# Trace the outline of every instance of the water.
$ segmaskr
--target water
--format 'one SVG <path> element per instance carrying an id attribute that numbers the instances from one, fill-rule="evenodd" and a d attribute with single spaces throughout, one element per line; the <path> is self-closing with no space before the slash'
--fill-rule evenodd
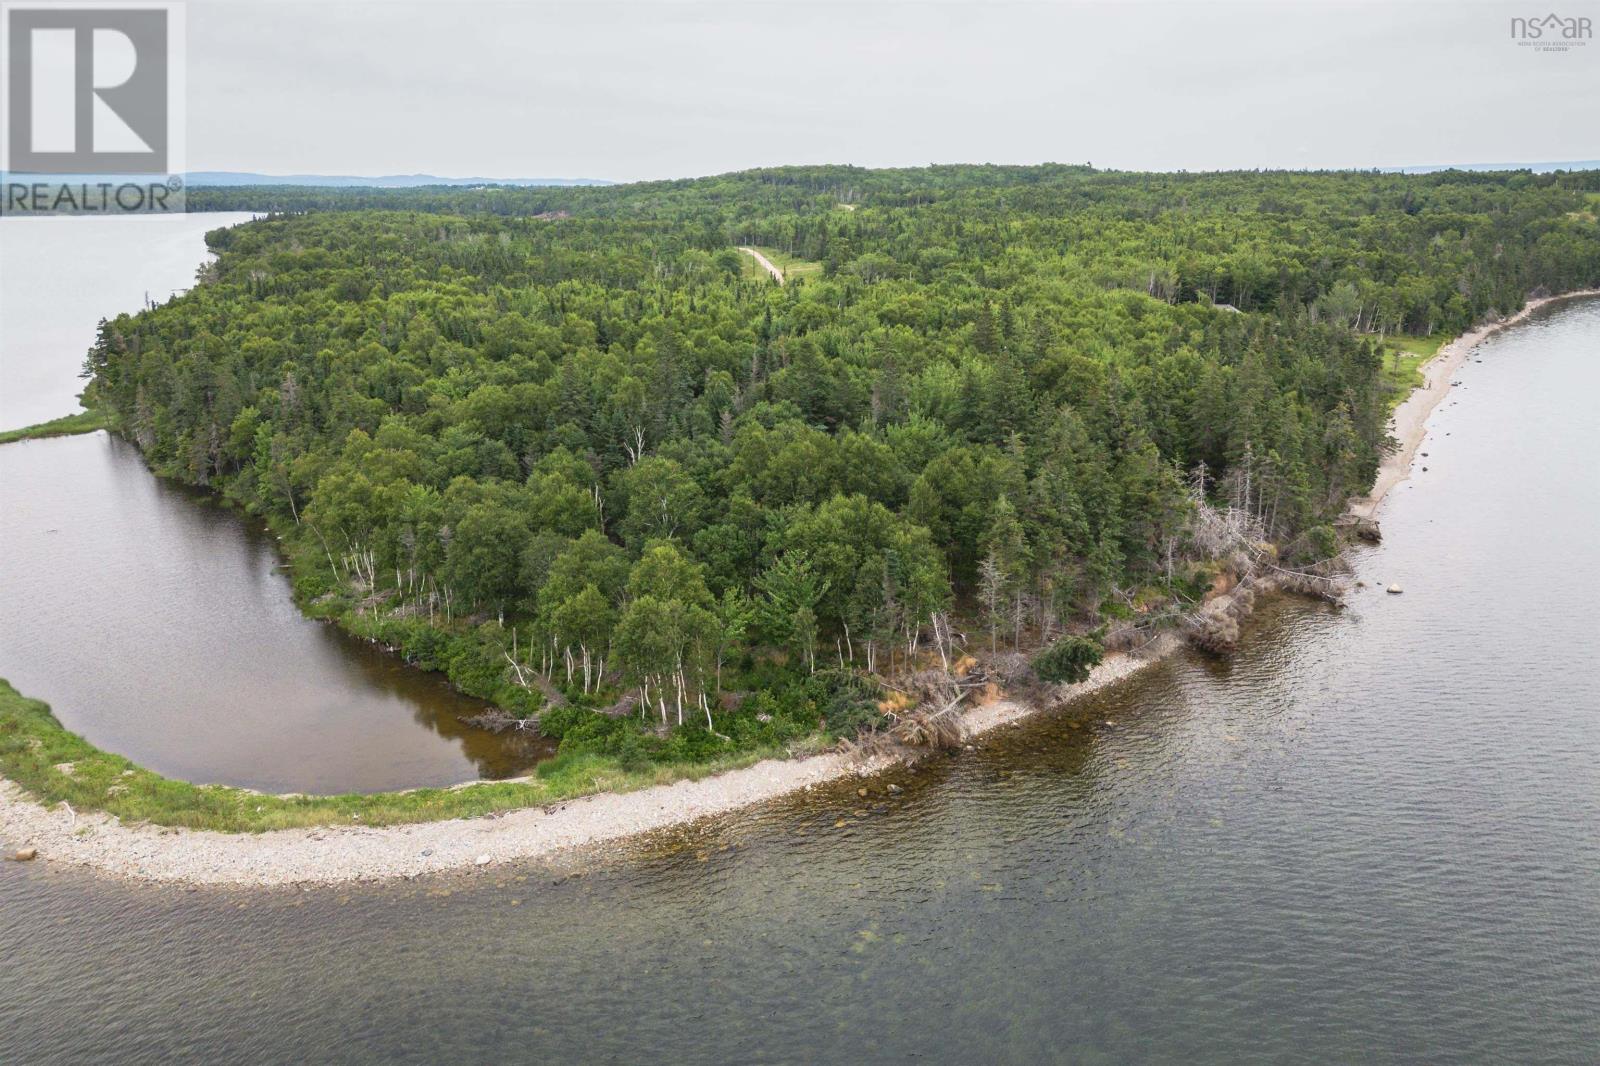
<path id="1" fill-rule="evenodd" d="M 267 790 L 324 793 L 443 785 L 525 772 L 553 746 L 526 732 L 495 736 L 462 723 L 487 705 L 454 692 L 441 677 L 412 670 L 391 655 L 300 615 L 272 540 L 253 524 L 204 497 L 153 478 L 132 446 L 105 433 L 0 445 L 0 673 L 21 691 L 49 702 L 60 721 L 98 745 L 171 777 Z M 111 308 L 131 292 L 192 278 L 205 253 L 204 232 L 248 215 L 194 215 L 173 219 L 9 220 L 0 225 L 4 264 L 1 424 L 28 424 L 65 413 L 99 312 L 84 309 L 118 268 L 138 281 L 109 285 L 102 295 Z"/>
<path id="2" fill-rule="evenodd" d="M 488 706 L 454 692 L 441 675 L 418 672 L 393 655 L 299 612 L 272 537 L 236 513 L 149 473 L 133 444 L 105 433 L 0 445 L 0 671 L 20 692 L 47 701 L 63 724 L 100 746 L 168 776 L 282 792 L 375 791 L 514 775 L 550 752 L 550 743 L 518 731 L 496 736 L 461 722 Z"/>
<path id="3" fill-rule="evenodd" d="M 1256 619 L 1242 654 L 1228 664 L 1181 656 L 1129 683 L 1000 735 L 977 751 L 877 781 L 865 801 L 844 785 L 645 841 L 626 854 L 588 857 L 564 869 L 532 863 L 395 886 L 310 891 L 201 891 L 132 887 L 44 864 L 0 864 L 0 1031 L 17 1061 L 456 1061 L 737 1062 L 1594 1063 L 1600 1045 L 1600 635 L 1591 621 L 1600 564 L 1590 398 L 1600 386 L 1600 301 L 1565 308 L 1491 341 L 1433 422 L 1427 465 L 1383 510 L 1386 542 L 1356 560 L 1367 587 L 1344 610 L 1280 600 Z"/>
<path id="4" fill-rule="evenodd" d="M 205 257 L 204 232 L 248 220 L 248 213 L 198 213 L 190 215 L 84 218 L 62 217 L 0 220 L 0 430 L 20 428 L 79 411 L 77 396 L 84 384 L 78 376 L 101 319 L 141 309 L 147 299 L 162 302 L 193 284 L 197 267 Z"/>

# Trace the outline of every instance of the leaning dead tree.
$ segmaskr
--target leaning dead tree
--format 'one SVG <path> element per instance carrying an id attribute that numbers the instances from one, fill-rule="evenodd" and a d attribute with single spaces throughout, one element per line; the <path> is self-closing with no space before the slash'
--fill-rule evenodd
<path id="1" fill-rule="evenodd" d="M 1230 479 L 1229 501 L 1221 506 L 1212 504 L 1207 497 L 1207 472 L 1205 464 L 1200 463 L 1187 484 L 1191 518 L 1188 533 L 1194 554 L 1203 559 L 1228 559 L 1243 551 L 1252 558 L 1259 554 L 1266 537 L 1266 523 L 1250 503 L 1253 485 L 1250 465 L 1244 462 Z"/>
<path id="2" fill-rule="evenodd" d="M 1342 602 L 1345 589 L 1342 576 L 1347 567 L 1339 558 L 1324 560 L 1304 568 L 1294 569 L 1279 566 L 1262 553 L 1241 570 L 1238 583 L 1230 590 L 1204 603 L 1187 618 L 1184 627 L 1190 641 L 1201 649 L 1217 654 L 1230 654 L 1236 649 L 1240 636 L 1240 624 L 1253 612 L 1259 592 L 1275 589 L 1309 596 L 1333 603 Z"/>
<path id="3" fill-rule="evenodd" d="M 536 731 L 538 724 L 538 717 L 518 718 L 500 707 L 492 707 L 473 715 L 460 716 L 459 720 L 467 725 L 496 734 L 509 730 L 520 731 Z"/>

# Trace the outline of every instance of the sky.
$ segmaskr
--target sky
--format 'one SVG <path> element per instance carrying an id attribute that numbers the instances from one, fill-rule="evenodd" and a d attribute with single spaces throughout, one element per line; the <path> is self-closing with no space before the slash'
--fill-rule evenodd
<path id="1" fill-rule="evenodd" d="M 644 179 L 696 176 L 767 165 L 822 163 L 907 167 L 935 162 L 1084 163 L 1123 169 L 1301 168 L 1600 159 L 1600 39 L 1563 54 L 1517 47 L 1508 27 L 1527 4 L 1399 2 L 1150 3 L 820 2 L 534 2 L 343 0 L 190 0 L 188 7 L 187 169 L 297 173 Z M 1600 27 L 1600 3 L 1542 0 L 1559 13 L 1588 15 Z"/>

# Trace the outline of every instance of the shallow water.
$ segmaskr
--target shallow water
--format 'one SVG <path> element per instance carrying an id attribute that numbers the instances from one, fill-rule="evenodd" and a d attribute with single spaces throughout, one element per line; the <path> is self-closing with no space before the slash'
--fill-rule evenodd
<path id="1" fill-rule="evenodd" d="M 999 734 L 975 752 L 874 781 L 866 800 L 844 785 L 648 840 L 628 853 L 560 870 L 534 863 L 397 886 L 312 891 L 198 892 L 124 886 L 45 863 L 0 864 L 0 1029 L 18 1060 L 406 1061 L 933 1062 L 1593 1063 L 1600 1040 L 1600 641 L 1592 616 L 1600 564 L 1590 398 L 1600 386 L 1600 300 L 1556 310 L 1489 342 L 1434 417 L 1424 472 L 1396 491 L 1382 513 L 1386 542 L 1356 560 L 1367 584 L 1344 610 L 1278 600 L 1256 619 L 1243 652 L 1229 664 L 1182 656 L 1098 697 Z"/>

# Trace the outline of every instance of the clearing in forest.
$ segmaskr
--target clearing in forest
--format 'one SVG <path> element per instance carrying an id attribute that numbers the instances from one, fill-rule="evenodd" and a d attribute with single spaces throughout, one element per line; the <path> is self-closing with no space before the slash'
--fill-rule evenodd
<path id="1" fill-rule="evenodd" d="M 822 262 L 804 260 L 776 249 L 768 247 L 740 246 L 739 250 L 751 258 L 749 269 L 753 272 L 765 273 L 781 283 L 820 274 L 822 270 Z"/>

